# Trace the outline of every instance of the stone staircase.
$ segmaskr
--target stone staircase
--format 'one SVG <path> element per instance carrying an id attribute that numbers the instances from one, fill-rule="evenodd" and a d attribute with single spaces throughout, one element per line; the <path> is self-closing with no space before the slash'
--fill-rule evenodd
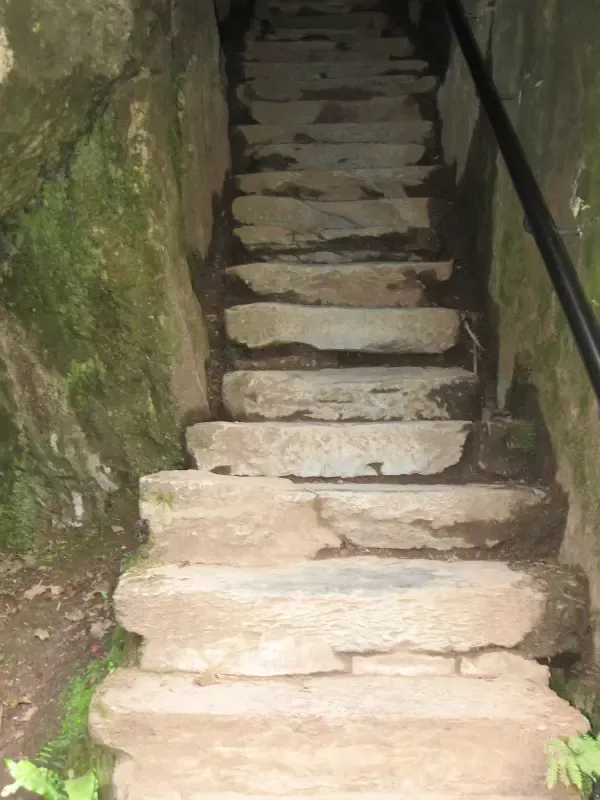
<path id="1" fill-rule="evenodd" d="M 453 263 L 440 258 L 436 193 L 440 175 L 433 121 L 436 80 L 407 37 L 397 33 L 371 0 L 256 0 L 256 15 L 242 48 L 244 80 L 234 91 L 232 140 L 236 167 L 235 234 L 244 257 L 226 272 L 234 303 L 226 312 L 227 335 L 240 356 L 222 383 L 227 420 L 197 424 L 187 431 L 187 445 L 197 469 L 149 476 L 141 482 L 141 515 L 151 526 L 151 556 L 122 576 L 114 601 L 123 627 L 144 638 L 139 667 L 116 670 L 97 693 L 89 720 L 94 737 L 120 755 L 114 779 L 118 800 L 220 800 L 309 797 L 318 800 L 510 800 L 546 797 L 544 744 L 549 738 L 585 731 L 586 721 L 548 688 L 550 658 L 578 650 L 585 623 L 586 588 L 578 575 L 549 560 L 523 564 L 498 559 L 499 548 L 522 541 L 543 523 L 551 492 L 542 486 L 495 482 L 478 468 L 473 443 L 482 401 L 478 377 L 463 365 L 460 309 L 436 301 L 453 280 Z"/>

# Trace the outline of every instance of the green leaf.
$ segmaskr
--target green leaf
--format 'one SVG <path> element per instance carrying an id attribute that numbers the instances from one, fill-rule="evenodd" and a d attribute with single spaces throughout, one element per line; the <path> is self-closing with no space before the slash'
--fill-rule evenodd
<path id="1" fill-rule="evenodd" d="M 49 769 L 38 767 L 28 760 L 15 761 L 7 758 L 5 763 L 10 774 L 15 782 L 2 790 L 1 797 L 7 797 L 13 795 L 22 788 L 35 793 L 49 800 L 66 800 L 66 796 L 59 790 L 57 775 Z"/>
<path id="2" fill-rule="evenodd" d="M 65 782 L 65 788 L 68 800 L 97 800 L 97 780 L 94 772 L 89 772 L 85 775 L 75 779 L 70 779 Z"/>

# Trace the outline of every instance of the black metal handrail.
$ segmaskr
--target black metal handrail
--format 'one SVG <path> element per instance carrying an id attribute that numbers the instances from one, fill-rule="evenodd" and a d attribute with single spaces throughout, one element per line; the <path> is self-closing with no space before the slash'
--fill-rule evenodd
<path id="1" fill-rule="evenodd" d="M 493 129 L 507 168 L 524 211 L 528 227 L 535 240 L 567 319 L 597 398 L 600 402 L 600 327 L 590 304 L 585 295 L 572 261 L 542 194 L 513 125 L 506 111 L 495 83 L 487 69 L 480 49 L 460 0 L 446 0 L 446 9 L 459 44 L 474 81 L 481 102 Z"/>

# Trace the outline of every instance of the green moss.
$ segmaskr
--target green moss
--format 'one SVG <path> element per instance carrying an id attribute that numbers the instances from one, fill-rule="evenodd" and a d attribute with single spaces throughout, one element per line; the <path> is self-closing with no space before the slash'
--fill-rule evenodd
<path id="1" fill-rule="evenodd" d="M 74 150 L 69 168 L 45 184 L 33 210 L 4 223 L 4 264 L 0 263 L 0 303 L 37 344 L 39 363 L 57 380 L 58 404 L 71 409 L 85 438 L 61 443 L 62 452 L 50 446 L 48 427 L 53 421 L 36 419 L 37 408 L 21 409 L 13 397 L 15 375 L 8 377 L 0 364 L 0 549 L 25 549 L 32 544 L 43 526 L 39 518 L 58 513 L 57 493 L 69 497 L 71 490 L 79 490 L 91 476 L 73 465 L 79 448 L 96 454 L 121 486 L 135 486 L 140 474 L 180 466 L 181 456 L 178 421 L 171 392 L 171 370 L 175 355 L 165 271 L 165 235 L 161 228 L 165 176 L 150 162 L 144 143 L 130 139 L 134 121 L 122 111 L 130 106 L 123 103 L 119 115 L 108 111 Z M 40 387 L 33 384 L 18 390 L 27 391 L 33 407 Z M 37 400 L 43 417 L 44 397 Z"/>

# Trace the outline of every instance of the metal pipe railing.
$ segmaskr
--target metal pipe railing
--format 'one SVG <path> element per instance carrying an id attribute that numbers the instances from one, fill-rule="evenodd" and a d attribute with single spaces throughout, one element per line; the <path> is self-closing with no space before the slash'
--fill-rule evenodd
<path id="1" fill-rule="evenodd" d="M 541 192 L 514 127 L 506 111 L 495 83 L 487 69 L 480 49 L 460 0 L 446 0 L 446 9 L 459 44 L 474 81 L 478 95 L 496 136 L 497 142 L 516 191 L 524 210 L 526 222 L 539 250 L 570 327 L 596 396 L 600 402 L 600 326 L 581 286 L 574 265 Z"/>

